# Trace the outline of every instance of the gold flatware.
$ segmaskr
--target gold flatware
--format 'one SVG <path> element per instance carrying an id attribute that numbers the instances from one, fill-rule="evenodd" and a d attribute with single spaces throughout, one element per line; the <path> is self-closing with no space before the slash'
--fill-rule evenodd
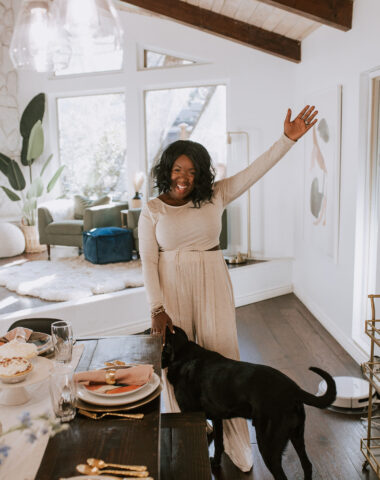
<path id="1" fill-rule="evenodd" d="M 113 412 L 107 412 L 100 414 L 95 413 L 80 409 L 79 408 L 78 413 L 94 420 L 99 420 L 106 416 L 111 416 L 122 417 L 128 419 L 135 419 L 140 420 L 144 418 L 144 414 L 140 413 L 132 414 Z"/>
<path id="2" fill-rule="evenodd" d="M 127 365 L 126 362 L 121 361 L 117 360 L 114 361 L 104 362 L 105 366 L 123 366 Z"/>
<path id="3" fill-rule="evenodd" d="M 102 460 L 103 459 L 88 458 L 86 463 L 92 467 L 95 467 L 99 469 L 103 469 L 107 467 L 112 467 L 130 470 L 139 471 L 146 471 L 148 467 L 141 465 L 127 465 L 117 464 L 107 463 Z"/>
<path id="4" fill-rule="evenodd" d="M 147 479 L 149 474 L 148 471 L 139 472 L 127 470 L 101 470 L 96 467 L 91 467 L 86 464 L 80 464 L 76 466 L 76 470 L 80 473 L 86 475 L 100 475 L 108 473 L 121 476 L 128 477 L 132 477 L 138 479 L 143 478 Z"/>

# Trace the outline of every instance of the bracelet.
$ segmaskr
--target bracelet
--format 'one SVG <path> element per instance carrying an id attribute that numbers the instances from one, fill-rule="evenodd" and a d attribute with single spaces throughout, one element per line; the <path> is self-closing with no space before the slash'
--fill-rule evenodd
<path id="1" fill-rule="evenodd" d="M 151 318 L 153 318 L 160 314 L 160 313 L 164 313 L 165 311 L 165 310 L 164 306 L 160 306 L 158 307 L 151 312 Z"/>

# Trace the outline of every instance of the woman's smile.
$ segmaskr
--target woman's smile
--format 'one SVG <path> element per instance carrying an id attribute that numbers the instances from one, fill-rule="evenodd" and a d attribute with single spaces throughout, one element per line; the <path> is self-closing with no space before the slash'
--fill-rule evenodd
<path id="1" fill-rule="evenodd" d="M 194 182 L 196 171 L 193 163 L 186 155 L 182 155 L 176 159 L 173 165 L 171 173 L 171 189 L 169 194 L 173 199 L 182 200 L 189 196 L 192 191 L 194 187 Z"/>

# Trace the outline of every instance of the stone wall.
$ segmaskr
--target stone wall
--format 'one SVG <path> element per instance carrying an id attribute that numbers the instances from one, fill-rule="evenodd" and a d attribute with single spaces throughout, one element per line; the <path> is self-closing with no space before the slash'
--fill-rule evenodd
<path id="1" fill-rule="evenodd" d="M 19 132 L 19 121 L 20 117 L 18 101 L 18 77 L 17 72 L 13 67 L 12 63 L 9 56 L 9 47 L 14 25 L 15 17 L 15 8 L 12 4 L 12 0 L 0 0 L 0 152 L 16 159 L 20 154 L 21 139 Z M 0 189 L 0 217 L 18 216 L 19 209 L 15 203 L 8 200 L 4 192 Z M 8 186 L 8 182 L 5 176 L 0 171 L 0 185 Z"/>

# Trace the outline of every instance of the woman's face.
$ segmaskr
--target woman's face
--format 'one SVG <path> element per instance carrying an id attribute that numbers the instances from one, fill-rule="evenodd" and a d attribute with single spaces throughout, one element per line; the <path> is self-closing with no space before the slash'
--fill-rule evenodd
<path id="1" fill-rule="evenodd" d="M 173 165 L 171 173 L 171 185 L 170 196 L 175 199 L 179 200 L 183 200 L 190 195 L 194 187 L 194 183 L 196 171 L 193 163 L 186 155 L 182 155 L 176 159 Z"/>

